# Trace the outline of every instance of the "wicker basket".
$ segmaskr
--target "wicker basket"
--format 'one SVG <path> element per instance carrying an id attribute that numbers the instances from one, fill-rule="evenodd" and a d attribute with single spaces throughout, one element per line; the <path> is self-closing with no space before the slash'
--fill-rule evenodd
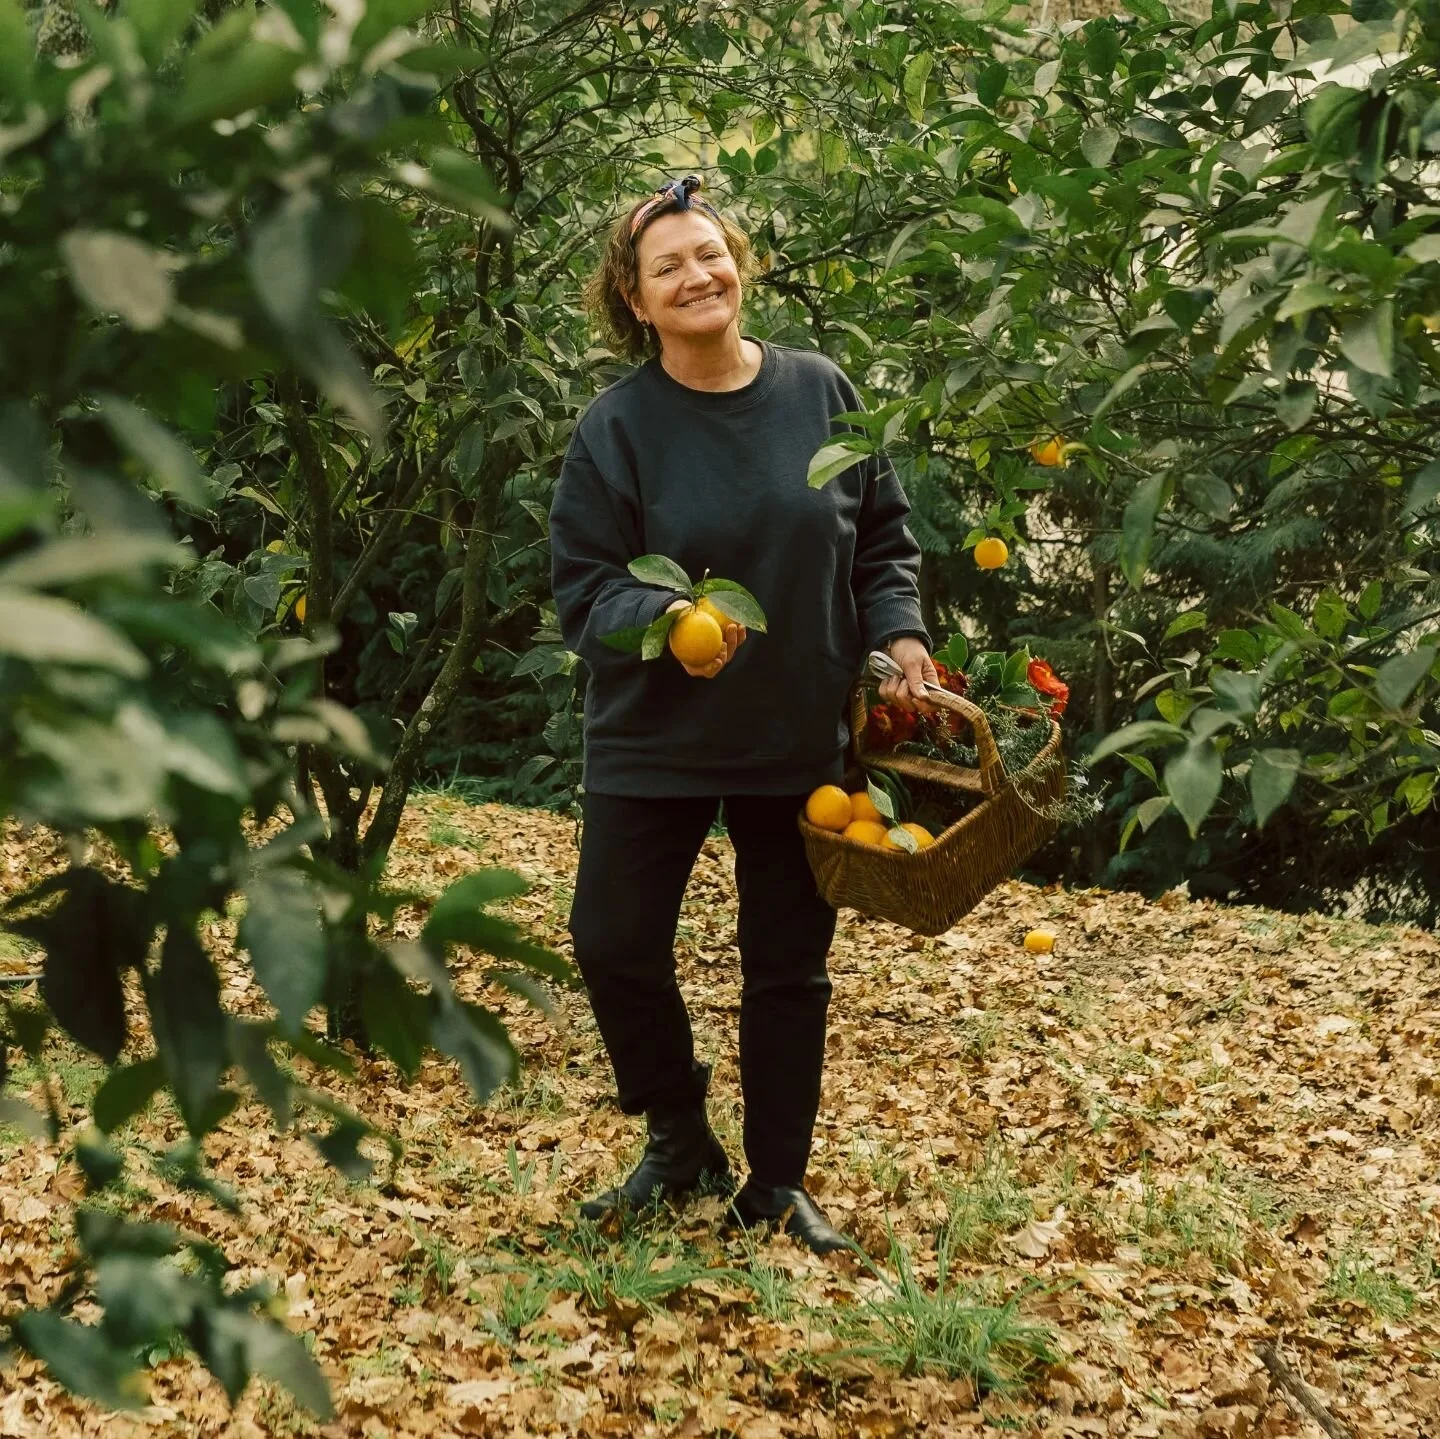
<path id="1" fill-rule="evenodd" d="M 884 767 L 967 810 L 937 836 L 934 844 L 914 854 L 877 848 L 812 825 L 801 814 L 799 823 L 820 892 L 836 908 L 847 907 L 930 936 L 947 930 L 1056 832 L 1059 823 L 1044 813 L 1064 796 L 1065 776 L 1059 725 L 1050 720 L 1050 738 L 1024 770 L 1007 775 L 984 711 L 970 700 L 931 688 L 934 704 L 959 714 L 971 727 L 979 759 L 978 771 L 918 756 L 885 754 Z M 848 792 L 863 786 L 867 708 L 863 684 L 852 693 L 852 746 L 855 760 L 845 776 Z"/>

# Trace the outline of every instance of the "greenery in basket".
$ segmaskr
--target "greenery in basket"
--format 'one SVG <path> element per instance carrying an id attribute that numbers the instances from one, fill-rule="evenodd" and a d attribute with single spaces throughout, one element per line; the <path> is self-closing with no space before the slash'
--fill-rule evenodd
<path id="1" fill-rule="evenodd" d="M 1058 800 L 1042 804 L 1038 800 L 1050 778 L 1049 765 L 1067 763 L 1061 756 L 1034 770 L 1032 765 L 1050 738 L 1051 728 L 1043 718 L 1058 720 L 1068 704 L 1069 689 L 1048 663 L 1023 648 L 1009 654 L 989 650 L 971 656 L 965 636 L 956 631 L 933 656 L 942 687 L 973 702 L 985 713 L 1002 763 L 1022 796 L 1034 792 L 1039 812 L 1063 825 L 1087 822 L 1099 812 L 1101 793 L 1091 788 L 1088 773 L 1082 764 L 1068 763 L 1064 795 Z M 979 768 L 978 752 L 964 717 L 950 710 L 926 715 L 885 704 L 872 704 L 868 711 L 866 749 L 872 753 L 911 754 L 970 769 Z"/>

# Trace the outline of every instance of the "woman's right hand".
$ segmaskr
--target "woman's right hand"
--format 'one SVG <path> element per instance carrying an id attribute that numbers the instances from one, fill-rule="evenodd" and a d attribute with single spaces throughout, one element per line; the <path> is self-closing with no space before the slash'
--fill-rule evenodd
<path id="1" fill-rule="evenodd" d="M 733 657 L 737 650 L 745 641 L 747 633 L 745 626 L 731 622 L 722 627 L 725 648 L 707 665 L 697 667 L 682 663 L 682 667 L 689 676 L 697 678 L 714 678 Z M 667 607 L 667 613 L 691 608 L 690 602 L 681 598 Z"/>

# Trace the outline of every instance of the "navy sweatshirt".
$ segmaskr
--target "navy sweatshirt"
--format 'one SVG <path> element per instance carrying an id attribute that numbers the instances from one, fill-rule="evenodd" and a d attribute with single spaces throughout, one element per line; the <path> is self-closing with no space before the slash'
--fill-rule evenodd
<path id="1" fill-rule="evenodd" d="M 563 640 L 587 665 L 584 784 L 597 793 L 637 796 L 801 794 L 841 776 L 847 733 L 846 697 L 867 653 L 903 633 L 926 637 L 917 594 L 919 549 L 905 525 L 908 503 L 888 459 L 867 457 L 817 491 L 807 485 L 807 465 L 818 448 L 847 427 L 833 416 L 862 407 L 845 373 L 820 353 L 761 343 L 764 357 L 757 378 L 739 390 L 709 393 L 681 385 L 654 358 L 602 392 L 582 415 L 565 458 L 550 513 L 553 588 Z M 697 582 L 703 573 L 740 582 L 755 594 L 767 616 L 768 633 L 751 632 L 731 662 L 713 679 L 691 678 L 667 650 L 651 662 L 603 645 L 601 636 L 654 621 L 677 596 L 643 583 L 628 574 L 627 562 L 649 552 L 667 555 Z"/>

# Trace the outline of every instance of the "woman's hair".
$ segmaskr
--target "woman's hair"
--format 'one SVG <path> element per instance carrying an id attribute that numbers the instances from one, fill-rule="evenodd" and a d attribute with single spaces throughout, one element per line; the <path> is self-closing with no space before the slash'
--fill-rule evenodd
<path id="1" fill-rule="evenodd" d="M 743 291 L 759 269 L 749 238 L 735 224 L 702 201 L 690 202 L 689 195 L 697 186 L 675 186 L 668 200 L 659 199 L 660 192 L 637 203 L 611 228 L 597 269 L 587 279 L 584 289 L 585 307 L 614 350 L 626 359 L 638 360 L 659 351 L 653 328 L 638 321 L 628 301 L 639 288 L 637 245 L 647 226 L 659 215 L 692 208 L 715 223 L 736 266 Z"/>

